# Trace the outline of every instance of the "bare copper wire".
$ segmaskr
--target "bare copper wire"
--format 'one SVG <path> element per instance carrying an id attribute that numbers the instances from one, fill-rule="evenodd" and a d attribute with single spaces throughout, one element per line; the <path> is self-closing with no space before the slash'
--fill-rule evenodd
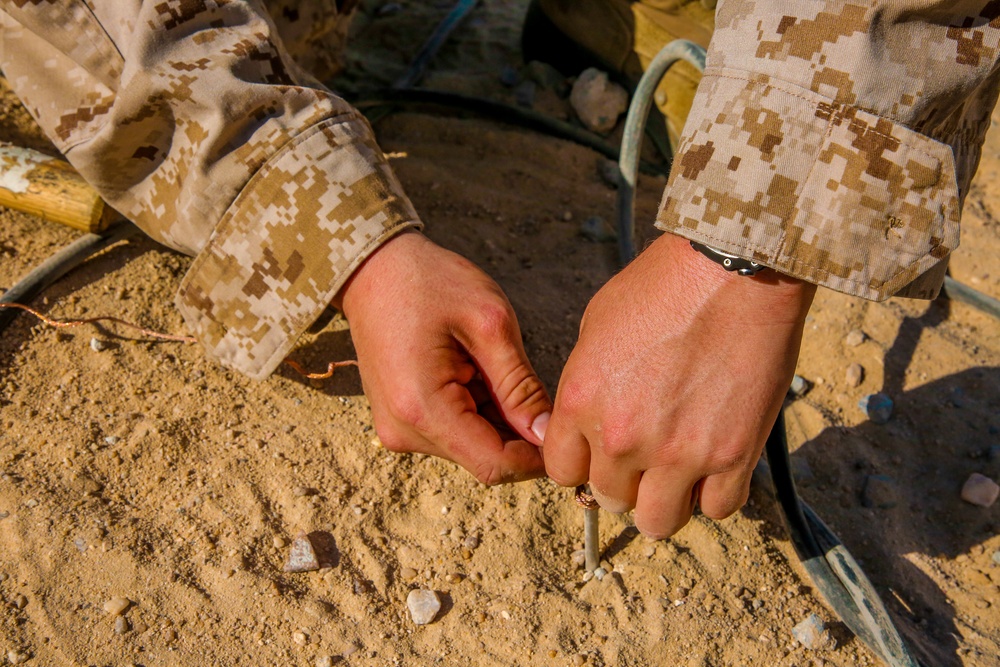
<path id="1" fill-rule="evenodd" d="M 349 366 L 358 366 L 357 360 L 348 360 L 336 362 L 329 362 L 326 373 L 312 373 L 308 372 L 296 361 L 289 359 L 285 359 L 283 363 L 287 365 L 300 374 L 309 379 L 324 379 L 332 377 L 337 368 Z"/>
<path id="2" fill-rule="evenodd" d="M 0 308 L 11 308 L 25 311 L 39 319 L 48 325 L 57 328 L 68 328 L 101 322 L 113 322 L 135 330 L 146 336 L 166 340 L 187 343 L 194 343 L 198 340 L 194 337 L 166 334 L 150 330 L 137 325 L 115 317 L 103 316 L 78 320 L 56 320 L 45 315 L 36 310 L 22 304 L 14 303 L 0 303 Z M 305 370 L 302 365 L 292 359 L 284 359 L 284 363 L 303 376 L 309 379 L 324 379 L 332 377 L 337 368 L 358 365 L 357 360 L 348 360 L 328 363 L 326 373 L 311 373 Z"/>
<path id="3" fill-rule="evenodd" d="M 156 332 L 114 317 L 104 316 L 79 320 L 55 320 L 25 305 L 16 303 L 0 303 L 0 308 L 13 308 L 28 312 L 52 327 L 61 328 L 70 328 L 104 321 L 117 323 L 137 331 L 144 335 L 160 339 L 189 343 L 197 342 L 194 337 L 178 336 Z"/>
<path id="4" fill-rule="evenodd" d="M 583 509 L 594 510 L 600 507 L 594 496 L 588 493 L 585 485 L 576 486 L 575 495 L 575 500 Z"/>

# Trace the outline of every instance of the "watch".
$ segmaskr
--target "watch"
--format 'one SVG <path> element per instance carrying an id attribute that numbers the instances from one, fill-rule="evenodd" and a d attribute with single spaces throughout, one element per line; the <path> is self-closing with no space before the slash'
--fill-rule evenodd
<path id="1" fill-rule="evenodd" d="M 754 261 L 741 258 L 737 256 L 694 241 L 690 241 L 690 245 L 696 250 L 712 261 L 719 264 L 727 271 L 734 271 L 743 276 L 752 276 L 768 268 Z"/>

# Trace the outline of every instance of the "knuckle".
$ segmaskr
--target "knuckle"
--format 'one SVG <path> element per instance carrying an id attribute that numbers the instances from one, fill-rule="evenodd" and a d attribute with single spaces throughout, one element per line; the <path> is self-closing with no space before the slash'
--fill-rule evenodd
<path id="1" fill-rule="evenodd" d="M 592 391 L 589 386 L 581 382 L 570 381 L 559 388 L 557 399 L 558 406 L 557 410 L 566 414 L 574 415 L 584 413 L 591 402 Z"/>
<path id="2" fill-rule="evenodd" d="M 508 338 L 512 330 L 513 315 L 508 307 L 502 303 L 489 302 L 481 305 L 476 309 L 475 330 L 477 334 L 481 339 L 489 341 L 499 341 Z"/>
<path id="3" fill-rule="evenodd" d="M 750 453 L 742 443 L 731 445 L 718 448 L 712 452 L 709 462 L 712 474 L 748 469 L 752 464 Z"/>
<path id="4" fill-rule="evenodd" d="M 620 421 L 602 423 L 599 444 L 599 448 L 604 456 L 613 460 L 621 460 L 633 453 L 635 441 L 633 430 L 629 424 Z"/>
<path id="5" fill-rule="evenodd" d="M 424 432 L 428 416 L 428 409 L 419 392 L 405 390 L 394 393 L 388 401 L 388 410 L 394 419 L 401 423 L 411 426 L 419 432 Z"/>

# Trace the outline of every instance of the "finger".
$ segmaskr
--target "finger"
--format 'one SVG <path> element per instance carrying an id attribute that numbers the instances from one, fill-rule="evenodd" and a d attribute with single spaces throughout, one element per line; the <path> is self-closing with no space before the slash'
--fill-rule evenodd
<path id="1" fill-rule="evenodd" d="M 620 514 L 624 513 L 635 507 L 640 480 L 642 475 L 640 471 L 631 469 L 620 461 L 609 459 L 599 448 L 591 451 L 590 480 L 591 491 L 602 508 L 610 512 Z"/>
<path id="2" fill-rule="evenodd" d="M 703 479 L 699 503 L 702 513 L 715 520 L 721 520 L 731 515 L 740 509 L 748 501 L 752 469 L 748 470 L 739 469 L 709 476 Z"/>
<path id="3" fill-rule="evenodd" d="M 643 472 L 639 484 L 634 516 L 635 525 L 644 535 L 656 539 L 665 539 L 678 531 L 690 520 L 695 506 L 697 479 L 693 480 L 682 470 L 675 467 L 660 466 Z"/>
<path id="4" fill-rule="evenodd" d="M 473 401 L 466 388 L 459 383 L 451 383 L 439 392 L 438 409 L 429 422 L 435 426 L 425 436 L 440 447 L 438 454 L 459 464 L 471 473 L 482 483 L 490 485 L 536 478 L 544 475 L 544 463 L 537 447 L 512 433 L 502 434 L 477 412 Z"/>
<path id="5" fill-rule="evenodd" d="M 511 311 L 505 308 L 482 309 L 479 315 L 480 321 L 469 327 L 472 336 L 458 336 L 477 366 L 505 421 L 526 440 L 540 447 L 544 439 L 552 408 L 552 402 L 541 381 L 535 373 L 524 351 L 521 336 L 516 319 Z"/>
<path id="6" fill-rule="evenodd" d="M 543 448 L 546 474 L 559 485 L 571 487 L 581 485 L 589 479 L 591 449 L 587 440 L 576 427 L 573 421 L 562 412 L 556 409 L 548 426 Z"/>

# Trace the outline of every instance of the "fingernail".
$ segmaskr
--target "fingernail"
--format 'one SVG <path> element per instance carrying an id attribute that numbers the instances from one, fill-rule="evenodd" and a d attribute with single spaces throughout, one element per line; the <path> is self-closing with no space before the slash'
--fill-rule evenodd
<path id="1" fill-rule="evenodd" d="M 545 435 L 551 414 L 549 411 L 537 416 L 530 427 L 530 429 L 535 436 L 540 440 L 544 442 Z"/>

